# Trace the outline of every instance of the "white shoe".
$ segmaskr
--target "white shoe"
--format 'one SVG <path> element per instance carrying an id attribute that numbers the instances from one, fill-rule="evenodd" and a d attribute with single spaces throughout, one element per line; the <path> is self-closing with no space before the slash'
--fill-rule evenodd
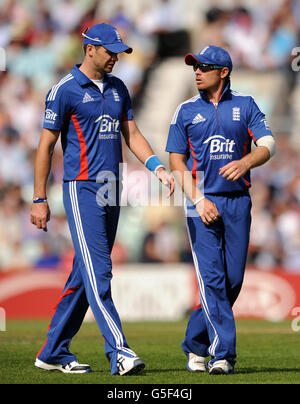
<path id="1" fill-rule="evenodd" d="M 187 365 L 186 367 L 188 371 L 193 372 L 205 372 L 206 370 L 205 361 L 205 357 L 197 356 L 196 354 L 190 353 L 188 355 L 188 360 Z"/>
<path id="2" fill-rule="evenodd" d="M 143 361 L 138 357 L 137 356 L 133 357 L 128 357 L 124 355 L 118 353 L 117 358 L 117 360 L 118 374 L 123 376 L 124 375 L 130 375 L 138 373 L 144 369 L 145 365 Z"/>
<path id="3" fill-rule="evenodd" d="M 40 361 L 42 360 L 36 359 L 35 364 L 35 366 L 41 369 L 49 371 L 59 371 L 64 373 L 75 374 L 79 374 L 88 373 L 92 371 L 89 365 L 85 364 L 79 364 L 79 363 L 75 361 L 65 364 L 51 364 Z"/>
<path id="4" fill-rule="evenodd" d="M 234 373 L 234 367 L 226 360 L 219 360 L 215 362 L 209 367 L 209 374 L 220 375 L 226 375 Z"/>

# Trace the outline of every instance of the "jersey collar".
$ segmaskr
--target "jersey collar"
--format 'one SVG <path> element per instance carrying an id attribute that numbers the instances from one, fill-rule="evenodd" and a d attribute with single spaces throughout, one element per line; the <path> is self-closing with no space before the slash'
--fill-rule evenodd
<path id="1" fill-rule="evenodd" d="M 95 85 L 84 73 L 79 70 L 79 66 L 80 68 L 81 64 L 75 64 L 73 68 L 71 73 L 77 81 L 82 87 L 88 85 Z M 104 79 L 104 84 L 107 80 L 107 75 L 105 75 L 103 79 Z"/>
<path id="2" fill-rule="evenodd" d="M 225 87 L 222 93 L 220 100 L 220 102 L 225 98 L 228 93 L 230 93 L 231 89 L 231 85 L 230 80 L 227 85 Z M 210 102 L 207 97 L 206 91 L 200 90 L 199 92 L 202 99 L 206 101 L 206 102 Z"/>

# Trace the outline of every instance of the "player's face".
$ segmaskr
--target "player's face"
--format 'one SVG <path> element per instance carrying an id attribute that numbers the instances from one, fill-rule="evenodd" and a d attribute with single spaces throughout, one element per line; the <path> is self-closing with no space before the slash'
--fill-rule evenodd
<path id="1" fill-rule="evenodd" d="M 95 51 L 93 52 L 93 56 L 92 58 L 95 69 L 99 72 L 103 74 L 106 73 L 111 73 L 115 64 L 118 60 L 118 54 L 116 53 L 111 52 L 103 47 L 102 46 L 101 46 L 94 47 Z"/>
<path id="2" fill-rule="evenodd" d="M 227 76 L 228 72 L 228 68 L 217 69 L 205 72 L 202 71 L 198 68 L 195 72 L 195 77 L 196 83 L 198 90 L 206 91 L 210 91 L 218 88 L 221 84 L 223 79 Z"/>

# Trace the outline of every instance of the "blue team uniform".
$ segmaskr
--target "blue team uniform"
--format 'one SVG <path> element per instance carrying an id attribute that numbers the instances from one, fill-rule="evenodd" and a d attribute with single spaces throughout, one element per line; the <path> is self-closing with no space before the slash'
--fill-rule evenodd
<path id="1" fill-rule="evenodd" d="M 113 173 L 118 181 L 119 178 L 119 164 L 122 160 L 122 147 L 120 127 L 122 121 L 133 119 L 131 101 L 126 87 L 122 81 L 113 75 L 105 75 L 102 94 L 99 89 L 92 81 L 79 70 L 79 65 L 75 65 L 72 71 L 50 90 L 46 97 L 46 108 L 43 128 L 61 131 L 61 139 L 64 156 L 64 181 L 87 180 L 96 181 L 99 172 L 108 171 Z"/>
<path id="2" fill-rule="evenodd" d="M 187 199 L 187 223 L 201 298 L 201 306 L 194 311 L 189 321 L 182 347 L 186 354 L 191 353 L 205 357 L 211 354 L 212 362 L 225 358 L 234 365 L 236 354 L 236 335 L 232 307 L 241 289 L 247 257 L 251 219 L 251 202 L 249 194 L 251 183 L 250 172 L 235 182 L 228 181 L 219 175 L 219 169 L 232 161 L 240 159 L 251 151 L 251 142 L 272 134 L 264 115 L 252 97 L 241 94 L 231 90 L 229 83 L 224 90 L 217 107 L 207 99 L 205 92 L 200 91 L 198 95 L 179 105 L 171 122 L 166 149 L 167 152 L 179 153 L 187 156 L 187 166 L 194 179 L 207 198 L 216 204 L 221 217 L 218 221 L 209 226 L 205 225 L 192 204 Z"/>
<path id="3" fill-rule="evenodd" d="M 117 353 L 133 357 L 135 353 L 130 349 L 123 333 L 120 320 L 111 297 L 112 264 L 110 256 L 116 233 L 119 215 L 119 165 L 122 161 L 121 123 L 133 119 L 131 103 L 127 88 L 121 80 L 111 75 L 105 75 L 104 79 L 103 92 L 79 70 L 79 65 L 75 65 L 71 72 L 50 90 L 46 97 L 46 108 L 43 128 L 61 131 L 61 139 L 64 156 L 63 198 L 75 252 L 73 268 L 50 324 L 46 342 L 37 356 L 43 362 L 57 364 L 69 363 L 77 359 L 69 350 L 70 342 L 79 329 L 87 310 L 90 305 L 105 341 L 105 352 L 110 362 L 112 374 L 117 374 Z M 108 195 L 102 195 L 102 199 L 99 203 L 99 194 L 107 178 L 115 187 L 115 201 L 107 200 Z"/>

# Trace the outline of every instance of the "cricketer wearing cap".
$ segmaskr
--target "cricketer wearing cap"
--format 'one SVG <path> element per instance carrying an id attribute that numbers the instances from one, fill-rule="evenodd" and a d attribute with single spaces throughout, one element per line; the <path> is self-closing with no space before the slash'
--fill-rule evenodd
<path id="1" fill-rule="evenodd" d="M 199 94 L 178 106 L 171 123 L 166 149 L 170 154 L 170 168 L 186 194 L 187 198 L 186 208 L 188 229 L 201 298 L 201 305 L 192 314 L 188 324 L 182 347 L 188 358 L 187 369 L 191 371 L 206 371 L 206 357 L 210 356 L 209 371 L 213 374 L 233 372 L 236 356 L 236 333 L 232 307 L 238 296 L 242 285 L 247 255 L 251 218 L 251 204 L 249 189 L 251 185 L 250 170 L 268 161 L 275 151 L 275 142 L 264 114 L 252 97 L 230 90 L 230 76 L 232 68 L 231 58 L 226 50 L 215 46 L 208 46 L 198 54 L 188 54 L 185 58 L 186 64 L 193 66 L 197 86 Z M 251 146 L 252 141 L 257 147 L 252 151 Z"/>
<path id="2" fill-rule="evenodd" d="M 145 166 L 155 173 L 161 182 L 170 187 L 170 196 L 174 189 L 174 180 L 162 165 L 137 127 L 133 115 L 130 97 L 124 82 L 110 74 L 121 52 L 131 53 L 132 49 L 123 42 L 117 30 L 110 25 L 102 23 L 91 27 L 88 31 L 83 33 L 85 55 L 83 63 L 75 66 L 71 72 L 51 88 L 46 97 L 46 108 L 42 134 L 36 156 L 34 190 L 34 198 L 31 211 L 31 222 L 39 228 L 47 231 L 47 221 L 51 218 L 46 196 L 46 187 L 53 150 L 60 133 L 63 152 L 64 175 L 63 180 L 63 199 L 75 251 L 72 271 L 57 306 L 49 327 L 45 344 L 37 355 L 35 365 L 45 370 L 56 370 L 66 373 L 85 373 L 91 370 L 89 365 L 78 363 L 74 354 L 68 350 L 72 339 L 79 329 L 89 305 L 90 305 L 105 341 L 105 352 L 111 367 L 111 374 L 118 374 L 122 375 L 135 373 L 143 369 L 144 363 L 129 346 L 123 333 L 120 320 L 111 296 L 112 263 L 110 257 L 117 229 L 119 214 L 119 165 L 122 161 L 122 133 L 129 148 Z M 108 193 L 109 187 L 116 190 Z"/>

